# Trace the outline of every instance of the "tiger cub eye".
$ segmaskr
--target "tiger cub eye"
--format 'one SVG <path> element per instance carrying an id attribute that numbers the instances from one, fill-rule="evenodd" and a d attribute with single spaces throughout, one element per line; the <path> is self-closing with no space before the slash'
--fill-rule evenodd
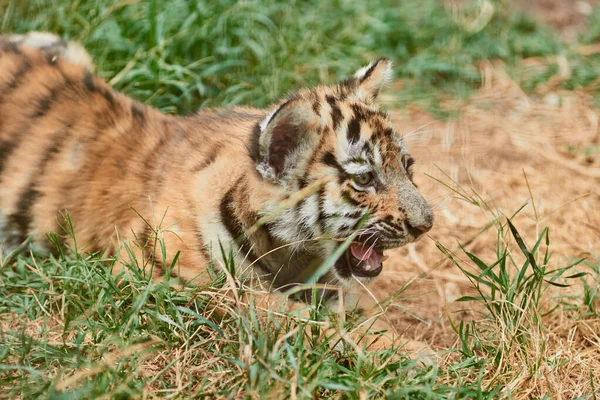
<path id="1" fill-rule="evenodd" d="M 353 181 L 359 185 L 364 186 L 368 185 L 372 180 L 372 176 L 371 172 L 365 172 L 367 173 L 362 173 L 353 175 L 352 177 Z"/>

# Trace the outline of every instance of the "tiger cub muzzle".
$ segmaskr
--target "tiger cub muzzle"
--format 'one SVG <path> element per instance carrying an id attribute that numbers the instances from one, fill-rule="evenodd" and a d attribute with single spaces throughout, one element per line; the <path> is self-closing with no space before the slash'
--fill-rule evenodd
<path id="1" fill-rule="evenodd" d="M 383 263 L 387 258 L 384 254 L 384 250 L 400 247 L 405 244 L 405 240 L 400 240 L 393 238 L 389 239 L 385 238 L 391 233 L 398 235 L 404 232 L 408 233 L 409 242 L 418 240 L 421 236 L 430 231 L 433 225 L 433 215 L 429 206 L 424 209 L 425 217 L 425 221 L 419 225 L 413 226 L 410 221 L 406 220 L 403 228 L 395 229 L 389 225 L 381 232 L 370 234 L 364 234 L 358 235 L 345 252 L 343 256 L 337 261 L 335 267 L 338 271 L 342 272 L 346 271 L 357 277 L 366 278 L 373 278 L 378 276 L 383 270 Z M 404 238 L 407 236 L 400 236 Z"/>

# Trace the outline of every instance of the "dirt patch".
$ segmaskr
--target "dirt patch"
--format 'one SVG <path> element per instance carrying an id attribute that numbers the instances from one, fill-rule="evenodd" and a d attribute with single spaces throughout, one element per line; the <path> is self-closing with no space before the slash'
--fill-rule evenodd
<path id="1" fill-rule="evenodd" d="M 460 256 L 459 243 L 485 261 L 494 261 L 498 238 L 496 229 L 483 230 L 496 218 L 501 221 L 521 209 L 513 221 L 526 243 L 532 246 L 542 228 L 549 226 L 553 267 L 565 266 L 572 259 L 592 254 L 592 261 L 600 254 L 600 213 L 597 208 L 600 203 L 600 151 L 591 156 L 580 149 L 598 149 L 600 136 L 598 113 L 589 94 L 585 92 L 549 92 L 538 98 L 528 97 L 507 75 L 500 64 L 482 66 L 484 86 L 475 97 L 461 108 L 461 119 L 440 122 L 418 109 L 394 113 L 395 128 L 405 134 L 406 141 L 418 163 L 415 172 L 418 186 L 435 208 L 436 224 L 429 236 L 417 243 L 392 252 L 380 279 L 372 287 L 372 293 L 381 300 L 411 282 L 397 298 L 400 307 L 388 310 L 386 315 L 399 331 L 409 337 L 424 340 L 441 350 L 456 345 L 457 337 L 448 322 L 481 317 L 472 311 L 473 304 L 453 302 L 461 296 L 474 294 L 472 284 L 436 247 L 436 240 Z M 576 367 L 551 373 L 544 384 L 536 380 L 531 393 L 544 393 L 543 387 L 553 384 L 552 394 L 563 390 L 569 397 L 586 393 L 583 388 L 589 389 L 590 365 L 600 365 L 600 345 L 594 333 L 600 331 L 600 321 L 590 321 L 591 327 L 583 328 L 561 308 L 545 323 L 553 325 L 545 339 L 557 345 L 569 343 L 568 351 L 592 357 Z M 484 201 L 498 209 L 487 210 L 464 200 L 452 190 L 427 175 L 434 177 L 454 188 L 460 185 L 468 195 L 479 194 Z M 548 291 L 548 309 L 557 302 L 552 297 L 570 293 L 581 296 L 583 285 L 579 281 L 572 288 Z M 595 367 L 595 373 L 600 382 L 600 371 Z"/>
<path id="2" fill-rule="evenodd" d="M 593 8 L 600 5 L 600 0 L 505 0 L 495 7 L 485 7 L 489 9 L 507 8 L 517 7 L 531 15 L 543 21 L 555 29 L 567 41 L 571 41 L 575 39 L 587 29 L 587 18 L 593 13 Z M 465 4 L 466 0 L 443 0 L 448 8 L 460 9 Z M 482 4 L 492 5 L 491 1 L 485 0 Z"/>
<path id="3" fill-rule="evenodd" d="M 586 1 L 576 0 L 514 0 L 518 6 L 543 20 L 560 32 L 563 37 L 568 40 L 574 39 L 579 34 L 585 31 L 587 27 L 586 20 L 588 16 L 592 13 L 592 7 L 600 5 L 599 0 L 584 0 Z"/>

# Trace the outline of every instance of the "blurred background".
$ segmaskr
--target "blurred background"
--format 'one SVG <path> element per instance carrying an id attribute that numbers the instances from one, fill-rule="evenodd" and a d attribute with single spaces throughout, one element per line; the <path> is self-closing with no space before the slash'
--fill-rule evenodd
<path id="1" fill-rule="evenodd" d="M 502 61 L 511 77 L 528 93 L 533 93 L 555 76 L 561 65 L 556 60 L 532 67 L 533 60 L 561 56 L 567 59 L 571 73 L 559 86 L 568 89 L 585 87 L 595 82 L 600 72 L 594 50 L 581 48 L 595 43 L 600 35 L 600 13 L 595 0 L 462 0 L 288 1 L 261 0 L 255 1 L 139 0 L 0 0 L 0 32 L 50 31 L 83 42 L 96 60 L 100 74 L 120 90 L 169 112 L 188 113 L 200 107 L 239 104 L 265 106 L 297 87 L 338 80 L 375 58 L 386 56 L 394 61 L 397 80 L 394 90 L 388 91 L 390 104 L 397 108 L 418 103 L 439 117 L 445 117 L 482 84 L 481 63 L 487 60 Z"/>

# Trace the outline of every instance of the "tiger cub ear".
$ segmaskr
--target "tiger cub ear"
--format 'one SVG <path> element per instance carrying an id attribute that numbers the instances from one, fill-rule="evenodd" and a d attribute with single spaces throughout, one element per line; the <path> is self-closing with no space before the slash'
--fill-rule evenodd
<path id="1" fill-rule="evenodd" d="M 392 62 L 386 58 L 381 58 L 358 70 L 349 81 L 355 87 L 354 94 L 360 99 L 364 101 L 371 102 L 375 100 L 383 87 L 392 80 L 393 75 L 392 66 Z"/>
<path id="2" fill-rule="evenodd" d="M 258 151 L 257 170 L 264 178 L 274 183 L 285 181 L 291 176 L 291 172 L 302 162 L 307 160 L 322 128 L 320 120 L 309 103 L 301 99 L 291 99 L 282 104 L 274 110 L 263 120 L 259 124 Z"/>

